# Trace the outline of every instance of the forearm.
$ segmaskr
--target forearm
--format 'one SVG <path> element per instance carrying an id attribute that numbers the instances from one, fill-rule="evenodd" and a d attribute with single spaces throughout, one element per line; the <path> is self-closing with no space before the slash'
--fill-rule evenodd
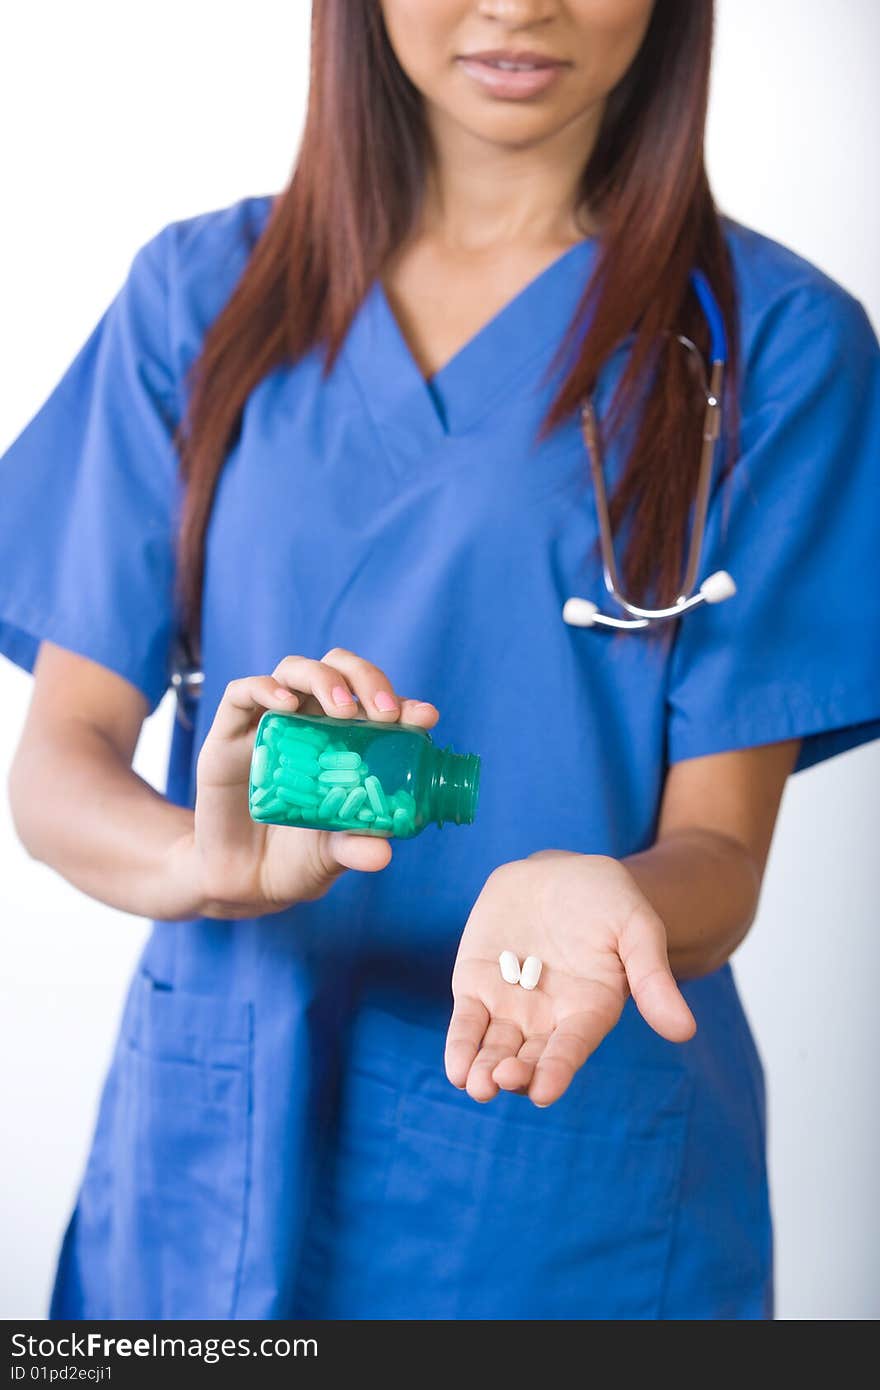
<path id="1" fill-rule="evenodd" d="M 84 892 L 105 903 L 134 914 L 159 919 L 174 919 L 200 915 L 203 909 L 191 847 L 193 811 L 173 805 L 140 778 L 99 731 L 77 722 L 51 739 L 32 739 L 18 750 L 9 781 L 10 801 L 17 833 L 30 856 L 49 865 Z"/>
<path id="2" fill-rule="evenodd" d="M 666 925 L 670 963 L 676 977 L 685 978 L 706 974 L 722 965 L 745 937 L 756 915 L 762 876 L 749 852 L 737 841 L 713 831 L 679 829 L 665 836 L 647 850 L 621 860 Z"/>

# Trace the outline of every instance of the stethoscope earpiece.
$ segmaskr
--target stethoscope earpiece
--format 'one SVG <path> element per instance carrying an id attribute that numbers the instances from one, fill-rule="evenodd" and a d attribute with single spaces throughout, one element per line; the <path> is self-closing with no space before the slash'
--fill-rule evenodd
<path id="1" fill-rule="evenodd" d="M 704 580 L 700 587 L 700 593 L 705 601 L 710 604 L 717 604 L 733 596 L 736 592 L 736 585 L 731 575 L 726 570 L 718 570 Z"/>
<path id="2" fill-rule="evenodd" d="M 570 625 L 578 627 L 589 627 L 593 626 L 598 607 L 595 603 L 587 599 L 579 597 L 570 597 L 563 606 L 562 615 L 564 622 Z"/>

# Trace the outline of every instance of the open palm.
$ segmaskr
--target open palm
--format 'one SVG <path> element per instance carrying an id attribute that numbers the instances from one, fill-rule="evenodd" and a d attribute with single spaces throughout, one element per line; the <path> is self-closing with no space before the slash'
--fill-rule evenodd
<path id="1" fill-rule="evenodd" d="M 452 979 L 454 1006 L 446 1044 L 446 1071 L 451 1082 L 479 1101 L 490 1101 L 500 1089 L 527 1093 L 536 1105 L 549 1105 L 564 1093 L 575 1073 L 618 1020 L 630 992 L 649 1025 L 672 1042 L 692 1037 L 696 1025 L 668 967 L 665 927 L 623 864 L 609 857 L 547 851 L 502 866 L 491 875 L 474 905 L 461 940 Z M 503 950 L 511 950 L 521 961 L 528 955 L 540 957 L 544 966 L 537 989 L 529 990 L 504 982 L 497 962 Z"/>

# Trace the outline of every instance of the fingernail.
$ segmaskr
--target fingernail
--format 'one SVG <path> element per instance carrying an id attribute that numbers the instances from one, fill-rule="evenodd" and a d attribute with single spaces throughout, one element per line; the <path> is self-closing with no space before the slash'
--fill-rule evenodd
<path id="1" fill-rule="evenodd" d="M 275 690 L 275 698 L 279 700 L 288 702 L 295 698 L 292 692 L 283 688 L 279 688 Z"/>
<path id="2" fill-rule="evenodd" d="M 394 698 L 389 692 L 383 690 L 376 693 L 374 698 L 374 702 L 377 708 L 383 711 L 395 710 L 397 707 L 397 703 Z"/>
<path id="3" fill-rule="evenodd" d="M 340 685 L 333 688 L 332 695 L 334 703 L 338 706 L 346 706 L 354 703 L 351 693 L 344 687 Z"/>

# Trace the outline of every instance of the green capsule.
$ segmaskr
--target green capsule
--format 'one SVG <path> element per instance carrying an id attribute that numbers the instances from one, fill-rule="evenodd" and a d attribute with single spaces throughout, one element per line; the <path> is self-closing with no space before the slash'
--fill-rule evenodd
<path id="1" fill-rule="evenodd" d="M 392 821 L 395 834 L 406 834 L 410 832 L 412 828 L 412 822 L 406 810 L 399 806 L 393 813 Z"/>
<path id="2" fill-rule="evenodd" d="M 363 786 L 356 786 L 349 793 L 339 812 L 339 819 L 344 820 L 353 819 L 362 806 L 367 797 L 367 793 Z"/>
<path id="3" fill-rule="evenodd" d="M 318 760 L 321 768 L 328 770 L 351 770 L 359 768 L 361 764 L 361 759 L 359 753 L 347 751 L 328 751 L 322 753 Z"/>
<path id="4" fill-rule="evenodd" d="M 317 780 L 318 784 L 322 785 L 357 786 L 360 781 L 359 773 L 354 770 L 344 770 L 334 771 L 326 770 L 319 773 Z"/>
<path id="5" fill-rule="evenodd" d="M 277 745 L 275 751 L 278 758 L 284 757 L 293 760 L 302 761 L 317 760 L 320 750 L 310 744 L 295 739 L 283 738 Z"/>
<path id="6" fill-rule="evenodd" d="M 320 771 L 320 764 L 310 751 L 303 750 L 294 752 L 282 752 L 279 756 L 279 762 L 282 767 L 289 767 L 313 777 L 317 776 Z"/>
<path id="7" fill-rule="evenodd" d="M 332 820 L 342 808 L 348 794 L 347 790 L 342 787 L 332 787 L 318 807 L 318 815 L 321 820 Z"/>
<path id="8" fill-rule="evenodd" d="M 278 779 L 278 789 L 290 789 L 303 791 L 317 799 L 318 791 L 314 778 L 290 766 L 286 766 L 280 769 L 281 775 Z"/>
<path id="9" fill-rule="evenodd" d="M 376 816 L 375 823 L 376 828 L 384 831 L 391 830 L 393 822 L 391 816 Z"/>
<path id="10" fill-rule="evenodd" d="M 388 805 L 379 778 L 373 775 L 365 779 L 364 784 L 371 806 L 377 817 L 388 818 Z"/>
<path id="11" fill-rule="evenodd" d="M 259 806 L 270 800 L 274 795 L 274 789 L 271 785 L 255 789 L 251 797 L 251 806 Z"/>
<path id="12" fill-rule="evenodd" d="M 362 822 L 369 824 L 375 820 L 375 814 L 369 807 L 365 807 L 358 812 L 357 819 Z"/>
<path id="13" fill-rule="evenodd" d="M 324 751 L 331 735 L 310 725 L 294 724 L 292 720 L 282 739 L 282 743 L 297 743 L 301 745 L 308 745 L 319 751 Z"/>
<path id="14" fill-rule="evenodd" d="M 290 816 L 291 808 L 281 800 L 275 798 L 270 801 L 262 803 L 258 809 L 258 819 L 271 819 L 282 815 L 286 817 Z"/>
<path id="15" fill-rule="evenodd" d="M 271 781 L 271 756 L 269 748 L 264 745 L 261 745 L 255 749 L 252 760 L 251 769 L 252 780 L 255 785 L 265 788 Z"/>
<path id="16" fill-rule="evenodd" d="M 276 790 L 278 798 L 285 802 L 306 810 L 317 810 L 319 803 L 319 798 L 302 789 L 279 785 Z"/>

